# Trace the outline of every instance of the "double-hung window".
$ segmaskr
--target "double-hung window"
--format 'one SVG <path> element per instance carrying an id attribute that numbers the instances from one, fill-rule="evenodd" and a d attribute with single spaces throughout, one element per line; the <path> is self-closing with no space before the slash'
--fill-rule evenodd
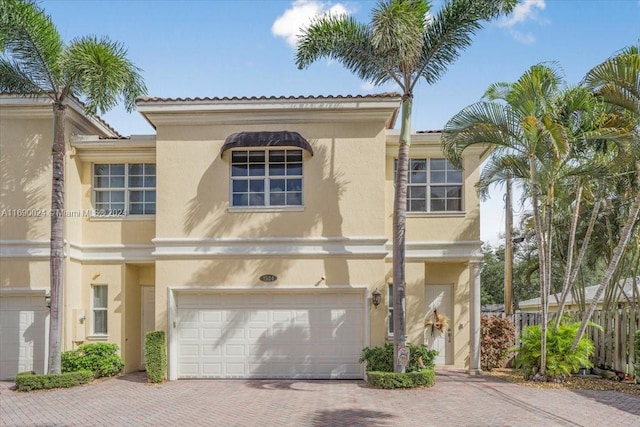
<path id="1" fill-rule="evenodd" d="M 156 214 L 156 165 L 151 163 L 130 163 L 128 164 L 93 164 L 93 175 L 94 209 L 97 216 L 151 215 Z"/>
<path id="2" fill-rule="evenodd" d="M 410 159 L 409 166 L 407 201 L 407 212 L 462 212 L 462 185 L 463 174 L 461 169 L 457 168 L 447 159 L 437 158 L 430 159 Z"/>
<path id="3" fill-rule="evenodd" d="M 108 297 L 108 285 L 92 285 L 92 313 L 93 335 L 107 335 L 107 319 Z"/>
<path id="4" fill-rule="evenodd" d="M 238 207 L 299 206 L 303 206 L 303 171 L 302 166 L 303 154 L 301 149 L 268 149 L 266 150 L 236 150 L 231 152 L 231 206 Z"/>

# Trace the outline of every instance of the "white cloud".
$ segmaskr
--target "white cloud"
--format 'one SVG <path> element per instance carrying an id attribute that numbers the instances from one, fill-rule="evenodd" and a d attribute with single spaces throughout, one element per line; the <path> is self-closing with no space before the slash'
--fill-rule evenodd
<path id="1" fill-rule="evenodd" d="M 363 82 L 360 87 L 361 89 L 362 90 L 368 92 L 372 91 L 375 87 L 373 83 L 369 82 Z"/>
<path id="2" fill-rule="evenodd" d="M 509 16 L 503 19 L 498 25 L 502 27 L 512 28 L 515 25 L 530 20 L 534 21 L 538 19 L 538 10 L 544 10 L 546 6 L 545 0 L 525 0 L 524 2 L 517 5 Z"/>
<path id="3" fill-rule="evenodd" d="M 328 14 L 334 14 L 339 15 L 352 13 L 347 7 L 340 3 L 332 4 L 314 0 L 295 0 L 292 4 L 272 25 L 272 32 L 275 36 L 284 38 L 287 43 L 292 47 L 296 46 L 298 36 L 304 28 L 308 26 L 313 18 L 319 15 Z"/>
<path id="4" fill-rule="evenodd" d="M 518 4 L 514 9 L 510 15 L 498 22 L 498 26 L 505 28 L 507 32 L 513 36 L 518 41 L 524 44 L 533 44 L 536 40 L 532 33 L 526 33 L 518 30 L 519 25 L 529 21 L 544 23 L 547 21 L 540 19 L 539 12 L 545 9 L 546 5 L 546 0 L 524 0 L 524 2 Z"/>

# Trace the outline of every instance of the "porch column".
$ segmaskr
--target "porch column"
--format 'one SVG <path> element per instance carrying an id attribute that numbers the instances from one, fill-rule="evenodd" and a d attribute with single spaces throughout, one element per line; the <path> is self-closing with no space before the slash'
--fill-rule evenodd
<path id="1" fill-rule="evenodd" d="M 474 260 L 468 262 L 469 273 L 470 315 L 470 342 L 469 373 L 472 375 L 477 375 L 481 373 L 481 365 L 480 332 L 481 296 L 480 287 L 481 283 L 480 278 L 480 262 Z"/>

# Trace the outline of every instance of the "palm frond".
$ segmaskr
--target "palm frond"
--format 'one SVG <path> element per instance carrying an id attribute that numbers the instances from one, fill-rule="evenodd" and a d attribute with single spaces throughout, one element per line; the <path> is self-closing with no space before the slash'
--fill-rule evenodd
<path id="1" fill-rule="evenodd" d="M 11 62 L 18 68 L 29 75 L 32 83 L 36 85 L 43 91 L 57 92 L 61 71 L 58 60 L 64 46 L 63 42 L 53 22 L 33 0 L 0 0 L 0 42 L 2 46 L 2 57 L 9 61 L 7 58 L 11 58 Z"/>
<path id="2" fill-rule="evenodd" d="M 372 33 L 371 43 L 378 57 L 385 58 L 392 63 L 394 68 L 398 68 L 398 73 L 404 77 L 410 76 L 417 67 L 423 48 L 423 35 L 424 29 L 427 24 L 427 16 L 430 6 L 425 0 L 411 0 L 407 1 L 380 2 L 373 12 L 371 29 Z"/>
<path id="3" fill-rule="evenodd" d="M 471 44 L 471 37 L 482 28 L 482 21 L 489 20 L 510 12 L 517 5 L 517 0 L 487 0 L 483 1 L 471 0 L 451 0 L 446 2 L 434 17 L 427 24 L 424 34 L 423 50 L 415 78 L 411 86 L 415 85 L 420 77 L 424 78 L 428 84 L 432 84 L 438 80 L 452 63 L 458 58 L 461 52 Z"/>
<path id="4" fill-rule="evenodd" d="M 112 108 L 122 99 L 128 112 L 135 107 L 135 99 L 139 96 L 146 94 L 146 87 L 140 74 L 141 70 L 127 59 L 127 52 L 122 44 L 105 38 L 98 39 L 92 36 L 74 39 L 64 53 L 61 63 L 64 65 L 64 84 L 71 94 L 84 97 L 87 113 L 94 114 L 99 110 L 103 112 Z"/>
<path id="5" fill-rule="evenodd" d="M 311 64 L 322 58 L 336 60 L 361 79 L 372 82 L 376 85 L 383 84 L 395 77 L 393 71 L 388 69 L 389 65 L 376 55 L 372 43 L 372 33 L 368 26 L 356 22 L 354 18 L 342 15 L 324 15 L 315 19 L 309 27 L 303 31 L 298 40 L 296 56 L 296 64 L 299 69 L 307 68 Z"/>
<path id="6" fill-rule="evenodd" d="M 620 53 L 598 65 L 588 72 L 583 81 L 586 87 L 601 95 L 606 101 L 630 111 L 634 114 L 640 115 L 640 53 L 639 55 L 640 46 L 634 45 L 626 48 Z"/>
<path id="7" fill-rule="evenodd" d="M 21 94 L 27 96 L 36 96 L 44 94 L 52 96 L 51 87 L 47 90 L 39 85 L 38 82 L 34 82 L 29 72 L 23 68 L 22 64 L 4 57 L 0 55 L 0 93 L 8 93 Z"/>
<path id="8" fill-rule="evenodd" d="M 441 144 L 444 154 L 455 164 L 460 164 L 462 153 L 467 147 L 478 144 L 485 144 L 517 151 L 521 149 L 515 142 L 522 140 L 522 131 L 520 127 L 518 118 L 510 108 L 497 103 L 479 102 L 465 108 L 449 120 L 444 128 L 441 140 Z"/>

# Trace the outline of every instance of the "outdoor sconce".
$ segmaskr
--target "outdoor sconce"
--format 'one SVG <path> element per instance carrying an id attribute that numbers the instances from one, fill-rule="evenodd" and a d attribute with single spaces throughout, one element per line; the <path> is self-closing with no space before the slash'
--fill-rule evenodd
<path id="1" fill-rule="evenodd" d="M 372 304 L 377 308 L 379 304 L 380 304 L 382 299 L 382 295 L 380 291 L 377 288 L 373 291 L 372 296 Z"/>
<path id="2" fill-rule="evenodd" d="M 49 294 L 45 294 L 44 298 L 45 300 L 45 304 L 47 308 L 51 309 L 51 295 Z"/>

